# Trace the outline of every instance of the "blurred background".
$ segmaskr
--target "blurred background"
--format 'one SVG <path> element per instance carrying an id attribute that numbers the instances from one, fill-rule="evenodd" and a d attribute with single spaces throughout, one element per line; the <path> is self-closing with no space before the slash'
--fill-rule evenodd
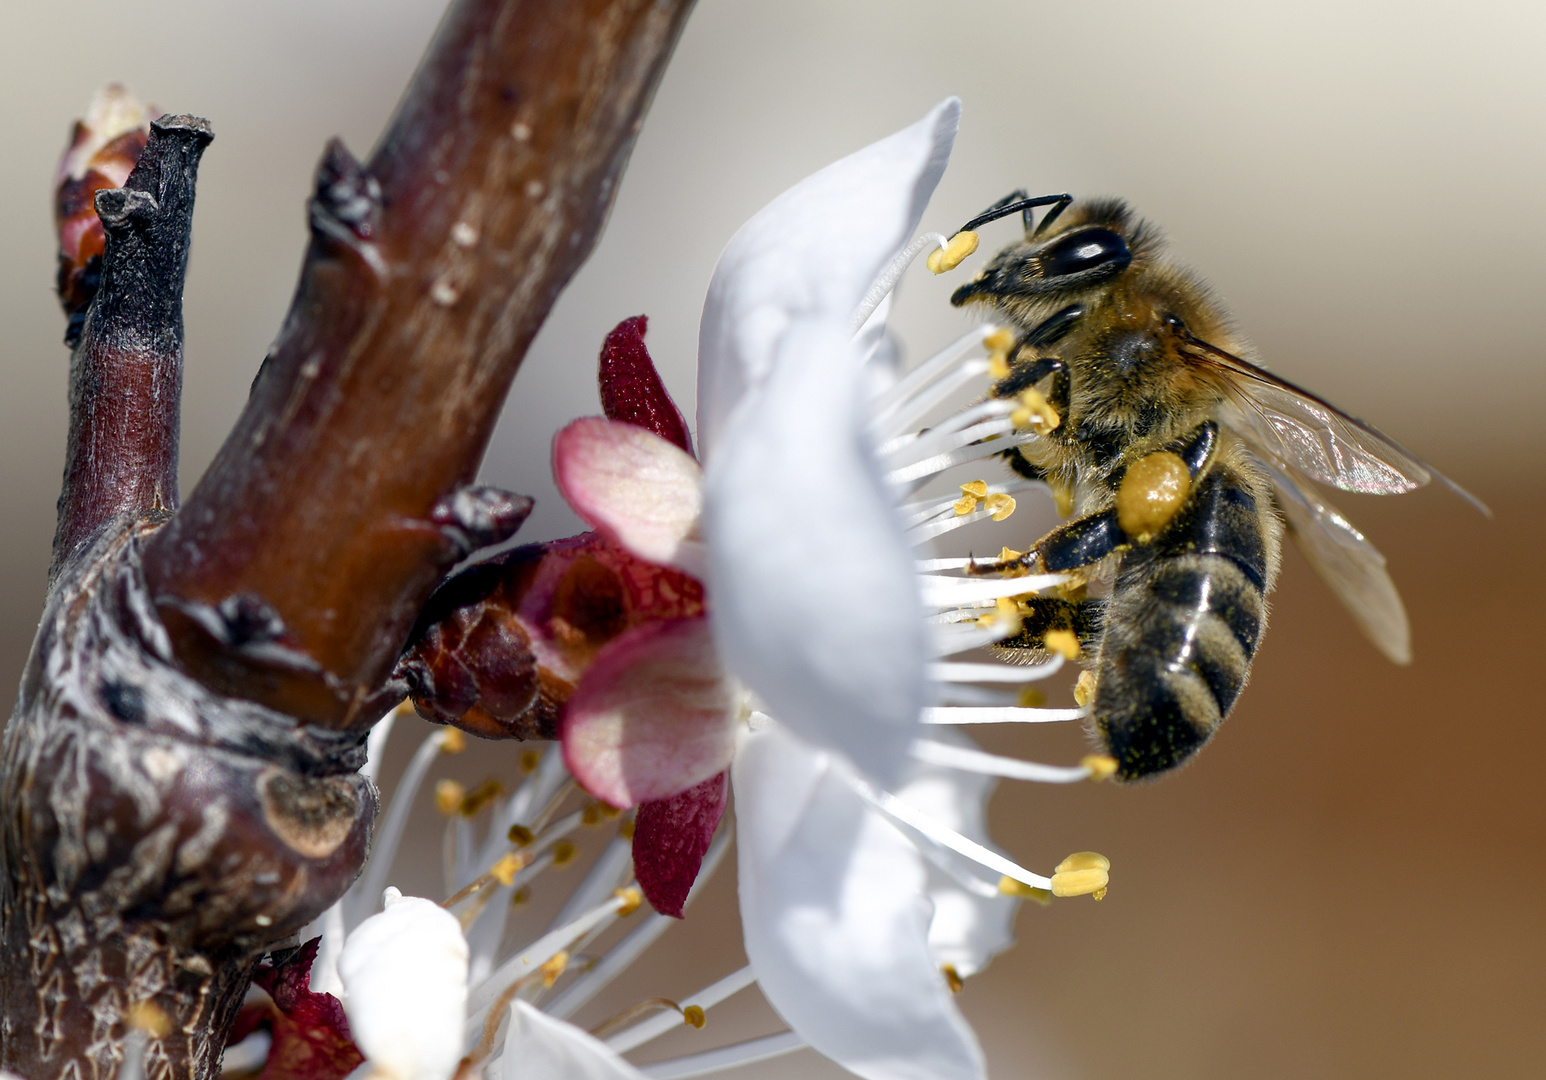
<path id="1" fill-rule="evenodd" d="M 605 331 L 626 315 L 650 315 L 649 344 L 678 400 L 691 402 L 698 312 L 718 251 L 742 220 L 803 175 L 912 121 L 947 93 L 966 103 L 956 155 L 923 224 L 944 233 L 1010 189 L 1122 195 L 1167 231 L 1175 254 L 1210 278 L 1272 368 L 1385 429 L 1488 501 L 1496 516 L 1487 522 L 1444 492 L 1337 500 L 1388 556 L 1412 613 L 1417 663 L 1399 671 L 1378 658 L 1296 554 L 1289 556 L 1252 684 L 1219 739 L 1183 773 L 1141 788 L 1003 786 L 993 802 L 995 838 L 1033 868 L 1089 847 L 1113 858 L 1111 896 L 1021 911 L 1018 948 L 968 984 L 962 998 L 998 1077 L 1435 1077 L 1538 1074 L 1546 1057 L 1546 779 L 1546 716 L 1534 671 L 1546 624 L 1539 538 L 1546 529 L 1546 386 L 1540 318 L 1546 226 L 1546 8 L 1534 3 L 1093 0 L 1079 5 L 917 0 L 701 0 L 645 126 L 605 236 L 531 349 L 487 458 L 485 479 L 539 497 L 531 539 L 578 531 L 547 478 L 554 418 L 596 412 L 594 357 Z M 17 679 L 39 612 L 63 454 L 67 357 L 54 295 L 49 189 L 70 125 L 103 81 L 120 80 L 163 109 L 208 115 L 218 136 L 202 168 L 189 287 L 182 477 L 192 486 L 233 421 L 289 299 L 302 249 L 311 168 L 329 135 L 365 155 L 440 16 L 440 0 L 148 0 L 80 3 L 5 5 L 0 50 L 0 488 L 0 684 Z M 637 996 L 683 995 L 742 963 L 729 871 L 624 988 Z M 944 300 L 959 276 L 936 281 L 911 274 L 894 324 L 917 359 L 966 325 Z M 767 1032 L 781 1025 L 754 993 L 741 995 L 649 1057 Z M 989 748 L 1055 762 L 1083 752 L 1077 731 L 993 733 Z M 744 1077 L 839 1076 L 838 1070 L 807 1052 L 742 1071 Z M 989 251 L 1012 239 L 1008 223 L 984 236 Z M 415 739 L 398 739 L 387 781 Z"/>

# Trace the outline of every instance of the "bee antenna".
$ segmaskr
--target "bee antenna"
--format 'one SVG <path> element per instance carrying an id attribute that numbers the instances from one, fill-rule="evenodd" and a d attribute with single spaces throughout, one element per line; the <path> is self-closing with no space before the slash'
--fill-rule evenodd
<path id="1" fill-rule="evenodd" d="M 1068 193 L 1035 197 L 1028 197 L 1023 190 L 1017 190 L 994 204 L 962 226 L 959 232 L 972 231 L 984 225 L 1018 212 L 1021 216 L 1025 231 L 1030 236 L 1038 235 L 1054 222 L 1073 201 L 1073 196 Z M 1039 225 L 1034 225 L 1033 209 L 1049 205 L 1053 207 L 1043 217 Z"/>

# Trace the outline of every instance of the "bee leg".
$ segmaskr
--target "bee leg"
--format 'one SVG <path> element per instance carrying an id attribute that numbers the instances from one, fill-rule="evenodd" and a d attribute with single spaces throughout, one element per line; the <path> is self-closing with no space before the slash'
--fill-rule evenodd
<path id="1" fill-rule="evenodd" d="M 1088 646 L 1098 642 L 1102 627 L 1105 607 L 1104 601 L 1087 599 L 1069 599 L 1052 596 L 1035 596 L 1020 602 L 1018 606 L 1022 621 L 1021 632 L 1001 641 L 994 648 L 1015 652 L 1027 651 L 1036 653 L 1065 652 L 1071 642 L 1076 656 Z"/>
<path id="2" fill-rule="evenodd" d="M 1118 482 L 1116 500 L 1116 515 L 1121 529 L 1138 543 L 1146 545 L 1168 526 L 1188 500 L 1195 480 L 1211 459 L 1217 439 L 1217 426 L 1210 420 L 1170 448 L 1149 454 L 1131 463 L 1123 472 Z"/>

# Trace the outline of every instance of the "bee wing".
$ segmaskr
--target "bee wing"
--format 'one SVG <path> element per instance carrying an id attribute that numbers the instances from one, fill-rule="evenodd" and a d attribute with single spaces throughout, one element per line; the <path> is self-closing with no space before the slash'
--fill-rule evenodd
<path id="1" fill-rule="evenodd" d="M 1259 462 L 1273 484 L 1279 505 L 1302 553 L 1355 619 L 1365 636 L 1392 662 L 1404 665 L 1411 662 L 1410 628 L 1402 600 L 1387 571 L 1385 557 L 1335 508 L 1322 501 L 1303 479 L 1268 462 Z"/>
<path id="2" fill-rule="evenodd" d="M 1266 457 L 1303 471 L 1317 481 L 1348 491 L 1375 494 L 1397 494 L 1415 489 L 1435 478 L 1485 514 L 1491 514 L 1479 500 L 1369 424 L 1347 415 L 1321 398 L 1242 359 L 1194 338 L 1201 352 L 1191 352 L 1190 356 L 1226 376 L 1222 381 L 1226 399 L 1219 418 L 1253 444 Z"/>

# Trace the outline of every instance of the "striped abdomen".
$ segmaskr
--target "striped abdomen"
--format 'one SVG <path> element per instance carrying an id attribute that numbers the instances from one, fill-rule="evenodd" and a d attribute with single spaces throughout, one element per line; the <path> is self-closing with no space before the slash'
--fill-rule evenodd
<path id="1" fill-rule="evenodd" d="M 1185 509 L 1152 544 L 1132 549 L 1123 558 L 1109 603 L 1098 663 L 1093 719 L 1108 750 L 1119 761 L 1119 775 L 1128 780 L 1172 769 L 1198 749 L 1221 723 L 1245 685 L 1266 615 L 1265 597 L 1276 576 L 1281 529 L 1262 484 L 1233 464 L 1220 461 L 1200 480 Z"/>

